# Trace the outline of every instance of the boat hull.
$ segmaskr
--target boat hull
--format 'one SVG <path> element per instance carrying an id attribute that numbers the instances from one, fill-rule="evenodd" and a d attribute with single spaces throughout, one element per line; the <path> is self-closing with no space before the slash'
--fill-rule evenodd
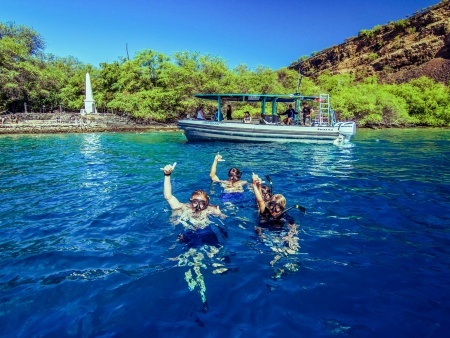
<path id="1" fill-rule="evenodd" d="M 354 122 L 345 122 L 339 123 L 335 126 L 292 126 L 260 124 L 251 124 L 209 121 L 199 120 L 185 119 L 178 122 L 178 127 L 183 130 L 187 140 L 192 142 L 211 141 L 236 142 L 289 142 L 312 143 L 333 143 L 340 135 L 346 141 L 350 140 L 352 136 L 356 133 L 356 126 Z"/>

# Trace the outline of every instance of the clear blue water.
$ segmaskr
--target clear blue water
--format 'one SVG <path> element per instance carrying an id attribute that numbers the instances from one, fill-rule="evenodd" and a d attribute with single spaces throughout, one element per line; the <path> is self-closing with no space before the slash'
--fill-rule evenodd
<path id="1" fill-rule="evenodd" d="M 345 146 L 288 144 L 250 145 L 216 143 L 188 144 L 181 133 L 41 135 L 0 137 L 0 337 L 117 337 L 121 336 L 184 337 L 380 337 L 447 337 L 450 327 L 450 130 L 419 129 L 414 130 L 359 130 L 351 144 Z M 227 161 L 219 164 L 218 176 L 225 179 L 228 167 L 237 166 L 243 170 L 243 178 L 250 180 L 251 173 L 271 176 L 275 191 L 285 194 L 289 204 L 299 203 L 307 208 L 306 216 L 295 210 L 291 214 L 301 226 L 299 253 L 288 258 L 300 268 L 276 277 L 282 263 L 271 266 L 274 254 L 269 246 L 258 239 L 253 230 L 257 219 L 252 191 L 246 190 L 241 199 L 231 204 L 222 202 L 222 189 L 209 181 L 209 168 L 217 150 Z M 227 216 L 222 225 L 228 231 L 217 257 L 204 259 L 201 271 L 204 279 L 208 309 L 204 309 L 198 289 L 189 290 L 184 274 L 191 268 L 170 259 L 186 253 L 186 248 L 175 240 L 184 227 L 171 224 L 171 212 L 162 195 L 163 176 L 160 167 L 174 161 L 178 163 L 172 178 L 174 195 L 181 201 L 187 201 L 192 191 L 201 187 L 209 192 L 213 203 L 220 205 Z M 220 274 L 213 273 L 217 258 L 222 258 L 229 272 Z"/>

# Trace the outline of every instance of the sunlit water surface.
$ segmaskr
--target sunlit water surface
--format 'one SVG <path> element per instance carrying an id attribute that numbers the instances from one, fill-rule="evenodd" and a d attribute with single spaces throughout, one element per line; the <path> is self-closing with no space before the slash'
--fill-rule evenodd
<path id="1" fill-rule="evenodd" d="M 450 130 L 418 129 L 414 130 L 359 130 L 352 143 L 340 147 L 332 145 L 272 144 L 188 144 L 181 133 L 146 133 L 7 136 L 0 137 L 0 336 L 19 337 L 113 337 L 117 336 L 188 337 L 381 337 L 446 337 L 450 329 Z M 225 178 L 229 167 L 237 166 L 243 170 L 243 179 L 251 180 L 251 172 L 272 177 L 275 191 L 285 194 L 289 205 L 299 204 L 307 208 L 305 216 L 295 209 L 290 213 L 301 227 L 299 252 L 289 258 L 299 270 L 281 272 L 283 261 L 270 265 L 275 253 L 253 233 L 257 220 L 253 194 L 248 188 L 240 198 L 230 203 L 223 200 L 222 188 L 209 180 L 209 168 L 218 150 L 226 161 L 219 164 L 218 177 Z M 171 223 L 171 212 L 162 194 L 163 176 L 160 167 L 177 161 L 172 178 L 174 196 L 185 203 L 194 189 L 205 189 L 228 217 L 219 225 L 226 231 L 221 239 L 222 248 L 216 256 L 203 258 L 201 270 L 208 307 L 203 306 L 198 288 L 189 289 L 185 274 L 193 267 L 172 259 L 187 253 L 187 248 L 176 241 L 184 226 Z M 218 259 L 229 271 L 213 274 Z"/>

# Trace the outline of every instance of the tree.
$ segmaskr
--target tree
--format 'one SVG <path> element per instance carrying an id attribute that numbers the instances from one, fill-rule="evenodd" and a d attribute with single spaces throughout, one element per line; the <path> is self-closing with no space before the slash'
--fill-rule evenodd
<path id="1" fill-rule="evenodd" d="M 130 115 L 138 119 L 163 122 L 172 121 L 188 113 L 193 114 L 201 103 L 209 110 L 216 108 L 216 102 L 202 102 L 193 95 L 197 93 L 269 93 L 288 94 L 298 92 L 307 96 L 322 93 L 330 93 L 332 106 L 341 120 L 354 119 L 361 125 L 384 124 L 417 124 L 433 126 L 450 126 L 450 88 L 425 77 L 399 85 L 380 84 L 375 76 L 361 76 L 358 81 L 352 73 L 333 75 L 325 72 L 316 79 L 302 77 L 301 84 L 297 89 L 298 75 L 296 71 L 285 68 L 275 70 L 265 67 L 258 67 L 253 71 L 243 63 L 233 69 L 228 68 L 225 61 L 219 57 L 186 51 L 175 53 L 172 57 L 150 50 L 144 50 L 138 53 L 130 60 L 124 58 L 110 63 L 102 63 L 99 68 L 84 64 L 72 57 L 62 58 L 44 54 L 44 42 L 38 33 L 27 27 L 8 23 L 0 25 L 0 106 L 2 110 L 20 111 L 25 103 L 37 110 L 40 106 L 55 107 L 61 104 L 69 110 L 78 110 L 83 107 L 85 76 L 86 72 L 90 72 L 95 101 L 101 110 Z M 259 112 L 259 107 L 237 102 L 233 108 L 237 115 L 245 110 L 251 111 L 255 114 Z"/>
<path id="2" fill-rule="evenodd" d="M 42 70 L 46 66 L 42 59 L 38 57 L 44 45 L 43 41 L 37 33 L 33 30 L 24 26 L 18 26 L 12 23 L 6 24 L 0 24 L 0 68 L 3 70 L 0 73 L 0 104 L 3 109 L 10 109 L 14 111 L 18 110 L 29 98 L 39 97 L 45 94 L 45 90 L 38 84 L 43 75 Z"/>

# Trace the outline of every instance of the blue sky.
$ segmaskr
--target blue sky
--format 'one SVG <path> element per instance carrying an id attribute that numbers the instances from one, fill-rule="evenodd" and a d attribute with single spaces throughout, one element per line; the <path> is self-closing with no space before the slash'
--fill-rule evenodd
<path id="1" fill-rule="evenodd" d="M 110 63 L 127 56 L 126 47 L 127 43 L 130 57 L 147 48 L 171 56 L 174 52 L 191 51 L 223 58 L 230 69 L 244 63 L 251 69 L 261 66 L 277 69 L 287 66 L 301 56 L 310 54 L 341 43 L 347 38 L 357 35 L 359 31 L 402 19 L 423 8 L 436 4 L 440 0 L 339 0 L 319 1 L 289 0 L 122 0 L 3 0 L 0 9 L 0 19 L 1 23 L 12 22 L 34 28 L 46 42 L 45 52 L 63 57 L 72 56 L 84 63 L 89 63 L 96 67 L 102 62 Z"/>

